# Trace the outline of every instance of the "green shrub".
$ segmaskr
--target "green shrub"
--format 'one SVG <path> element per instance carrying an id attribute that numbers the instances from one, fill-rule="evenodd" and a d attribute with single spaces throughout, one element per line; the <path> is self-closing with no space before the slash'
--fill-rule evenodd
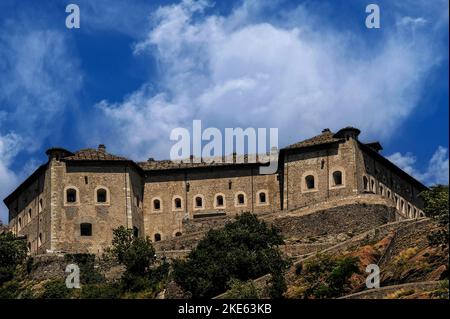
<path id="1" fill-rule="evenodd" d="M 121 290 L 119 284 L 113 283 L 103 283 L 101 284 L 90 284 L 82 286 L 80 298 L 84 299 L 113 299 L 120 298 Z"/>
<path id="2" fill-rule="evenodd" d="M 245 282 L 232 278 L 228 283 L 229 290 L 227 292 L 226 297 L 230 299 L 258 299 L 259 295 L 257 290 L 252 280 L 250 280 Z"/>
<path id="3" fill-rule="evenodd" d="M 42 299 L 67 299 L 70 297 L 71 291 L 66 286 L 65 281 L 61 280 L 53 280 L 46 282 L 44 285 L 44 290 L 41 296 Z"/>
<path id="4" fill-rule="evenodd" d="M 0 234 L 0 286 L 4 283 L 14 278 L 15 271 L 18 265 L 22 263 L 25 259 L 27 255 L 27 250 L 25 241 L 17 238 L 16 236 L 9 232 Z"/>
<path id="5" fill-rule="evenodd" d="M 89 284 L 96 284 L 104 282 L 105 280 L 104 276 L 95 268 L 95 255 L 91 254 L 83 253 L 78 253 L 74 254 L 65 254 L 65 261 L 68 263 L 72 263 L 77 265 L 80 269 L 80 281 L 82 285 Z"/>
<path id="6" fill-rule="evenodd" d="M 272 283 L 274 294 L 279 296 L 282 289 L 284 280 L 283 275 L 288 263 L 282 256 L 277 246 L 283 243 L 283 239 L 275 228 L 269 228 L 263 221 L 259 221 L 255 215 L 248 213 L 244 213 L 236 218 L 236 222 L 228 223 L 223 229 L 210 230 L 206 236 L 188 256 L 185 260 L 177 260 L 174 264 L 174 279 L 183 290 L 192 294 L 193 298 L 209 298 L 224 292 L 227 287 L 227 283 L 233 278 L 243 281 L 256 278 L 271 272 L 275 279 Z"/>
<path id="7" fill-rule="evenodd" d="M 359 273 L 359 258 L 355 257 L 334 257 L 326 255 L 318 255 L 304 264 L 301 278 L 305 287 L 302 291 L 302 298 L 333 298 L 338 297 L 345 293 L 349 288 L 351 276 L 356 273 Z"/>

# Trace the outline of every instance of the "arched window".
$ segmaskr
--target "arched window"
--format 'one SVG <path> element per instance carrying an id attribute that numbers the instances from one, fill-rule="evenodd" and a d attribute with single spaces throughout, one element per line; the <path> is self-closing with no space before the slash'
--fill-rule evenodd
<path id="1" fill-rule="evenodd" d="M 178 197 L 174 199 L 174 208 L 177 209 L 181 209 L 182 207 L 182 203 L 181 198 Z"/>
<path id="2" fill-rule="evenodd" d="M 97 203 L 106 203 L 107 201 L 107 190 L 103 188 L 99 188 L 96 193 L 96 197 Z"/>
<path id="3" fill-rule="evenodd" d="M 154 199 L 153 202 L 153 208 L 156 212 L 157 211 L 161 209 L 161 203 L 159 199 Z"/>
<path id="4" fill-rule="evenodd" d="M 368 190 L 368 178 L 365 176 L 363 176 L 363 186 L 364 190 Z"/>
<path id="5" fill-rule="evenodd" d="M 371 180 L 371 191 L 375 193 L 376 193 L 375 185 L 375 181 L 373 180 Z"/>
<path id="6" fill-rule="evenodd" d="M 176 232 L 175 234 L 175 238 L 176 237 L 182 236 L 182 233 L 180 232 Z"/>
<path id="7" fill-rule="evenodd" d="M 18 219 L 18 230 L 20 231 L 22 227 L 22 219 L 20 216 Z"/>
<path id="8" fill-rule="evenodd" d="M 258 197 L 259 203 L 263 204 L 267 202 L 266 195 L 266 193 L 264 192 L 260 192 Z"/>
<path id="9" fill-rule="evenodd" d="M 384 190 L 383 186 L 380 185 L 379 188 L 380 194 L 383 195 L 384 195 Z"/>
<path id="10" fill-rule="evenodd" d="M 76 189 L 72 188 L 68 188 L 66 191 L 66 202 L 69 203 L 76 203 L 77 201 L 77 193 Z"/>
<path id="11" fill-rule="evenodd" d="M 387 192 L 387 197 L 390 198 L 391 198 L 391 193 L 389 189 Z"/>
<path id="12" fill-rule="evenodd" d="M 90 223 L 81 223 L 80 226 L 80 236 L 92 236 L 92 224 Z"/>
<path id="13" fill-rule="evenodd" d="M 32 217 L 32 211 L 31 207 L 28 211 L 28 220 L 31 221 Z"/>
<path id="14" fill-rule="evenodd" d="M 309 175 L 305 177 L 305 184 L 307 189 L 314 189 L 315 187 L 315 180 L 313 175 Z"/>
<path id="15" fill-rule="evenodd" d="M 161 234 L 157 233 L 154 235 L 154 241 L 156 242 L 161 241 Z"/>
<path id="16" fill-rule="evenodd" d="M 341 171 L 336 171 L 332 173 L 333 181 L 333 185 L 335 186 L 339 186 L 343 184 L 342 173 Z"/>
<path id="17" fill-rule="evenodd" d="M 224 197 L 221 195 L 217 195 L 216 198 L 216 206 L 219 207 L 223 207 L 224 205 Z"/>
<path id="18" fill-rule="evenodd" d="M 202 197 L 198 196 L 196 197 L 195 198 L 195 207 L 198 208 L 202 208 L 203 206 L 203 201 Z"/>

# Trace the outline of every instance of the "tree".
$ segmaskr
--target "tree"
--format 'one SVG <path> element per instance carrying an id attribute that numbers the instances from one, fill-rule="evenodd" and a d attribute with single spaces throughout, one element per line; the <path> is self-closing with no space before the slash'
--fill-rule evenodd
<path id="1" fill-rule="evenodd" d="M 426 215 L 436 220 L 439 225 L 441 226 L 439 230 L 432 232 L 428 237 L 431 246 L 436 246 L 441 247 L 444 249 L 448 248 L 449 236 L 449 187 L 445 185 L 438 185 L 430 188 L 430 190 L 421 193 L 420 195 L 424 202 L 424 211 Z"/>
<path id="2" fill-rule="evenodd" d="M 16 236 L 9 232 L 0 234 L 0 285 L 12 279 L 17 266 L 22 263 L 25 259 L 27 255 L 27 251 L 26 244 L 23 240 L 18 239 Z"/>
<path id="3" fill-rule="evenodd" d="M 234 222 L 226 224 L 223 229 L 210 230 L 206 236 L 188 256 L 186 260 L 177 260 L 174 264 L 174 279 L 184 290 L 191 293 L 194 298 L 207 298 L 215 296 L 225 291 L 228 283 L 232 279 L 243 281 L 256 278 L 271 272 L 272 279 L 273 296 L 281 296 L 280 290 L 285 289 L 283 273 L 288 263 L 283 258 L 276 245 L 283 244 L 283 239 L 275 228 L 267 226 L 263 221 L 259 221 L 255 214 L 245 213 L 238 216 Z"/>
<path id="4" fill-rule="evenodd" d="M 113 231 L 113 238 L 111 251 L 112 255 L 116 258 L 119 263 L 124 265 L 126 269 L 122 277 L 122 285 L 125 290 L 136 291 L 140 291 L 157 287 L 160 282 L 167 276 L 168 270 L 167 265 L 163 264 L 158 267 L 153 267 L 155 263 L 156 259 L 155 251 L 149 238 L 138 238 L 133 235 L 133 230 L 121 226 Z"/>

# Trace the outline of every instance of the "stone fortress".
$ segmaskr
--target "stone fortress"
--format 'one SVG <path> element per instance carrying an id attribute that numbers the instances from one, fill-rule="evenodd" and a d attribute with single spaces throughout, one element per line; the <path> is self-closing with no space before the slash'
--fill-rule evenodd
<path id="1" fill-rule="evenodd" d="M 15 234 L 26 237 L 29 253 L 34 255 L 52 252 L 87 252 L 99 254 L 111 244 L 114 229 L 122 225 L 133 230 L 136 236 L 149 236 L 154 242 L 167 240 L 184 235 L 186 221 L 233 215 L 243 212 L 262 214 L 273 212 L 282 215 L 294 210 L 356 196 L 376 196 L 391 202 L 399 215 L 406 219 L 423 217 L 422 203 L 418 195 L 427 187 L 403 171 L 380 154 L 382 147 L 379 142 L 363 143 L 358 138 L 360 132 L 357 128 L 346 127 L 335 133 L 326 128 L 316 136 L 281 149 L 278 156 L 278 170 L 274 174 L 260 175 L 259 170 L 261 164 L 236 161 L 229 163 L 211 163 L 190 161 L 182 163 L 165 160 L 159 161 L 150 159 L 146 162 L 137 162 L 108 153 L 103 144 L 96 149 L 83 149 L 74 153 L 62 148 L 52 148 L 46 151 L 49 160 L 35 171 L 4 200 L 9 210 L 9 227 Z"/>

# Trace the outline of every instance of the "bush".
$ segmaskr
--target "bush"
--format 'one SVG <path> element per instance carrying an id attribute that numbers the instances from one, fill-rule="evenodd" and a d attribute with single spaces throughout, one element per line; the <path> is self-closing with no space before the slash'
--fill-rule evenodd
<path id="1" fill-rule="evenodd" d="M 70 291 L 66 286 L 65 281 L 61 280 L 53 280 L 46 282 L 44 285 L 44 290 L 41 296 L 42 299 L 66 299 L 70 297 Z"/>
<path id="2" fill-rule="evenodd" d="M 252 280 L 250 280 L 245 282 L 232 278 L 228 283 L 229 290 L 227 292 L 226 297 L 230 299 L 258 299 L 259 295 L 257 290 Z"/>
<path id="3" fill-rule="evenodd" d="M 334 298 L 343 295 L 349 288 L 351 276 L 356 273 L 359 273 L 359 258 L 346 256 L 342 257 L 334 257 L 326 255 L 317 255 L 315 258 L 305 263 L 303 269 L 301 278 L 305 287 L 300 290 L 300 297 L 305 298 Z"/>
<path id="4" fill-rule="evenodd" d="M 275 279 L 272 283 L 274 294 L 280 296 L 279 290 L 283 288 L 284 279 L 283 274 L 288 264 L 276 246 L 283 243 L 283 239 L 275 228 L 268 228 L 264 221 L 259 221 L 255 215 L 248 213 L 244 213 L 236 218 L 236 222 L 228 223 L 223 229 L 210 230 L 206 236 L 188 256 L 186 260 L 177 260 L 174 264 L 174 280 L 184 291 L 192 294 L 193 298 L 210 298 L 224 292 L 227 287 L 227 283 L 233 278 L 243 281 L 256 278 L 271 272 Z"/>
<path id="5" fill-rule="evenodd" d="M 83 285 L 81 291 L 81 299 L 113 299 L 120 298 L 121 290 L 119 285 L 115 283 L 103 283 L 101 284 L 93 284 Z"/>
<path id="6" fill-rule="evenodd" d="M 113 231 L 114 235 L 111 249 L 109 254 L 120 263 L 124 265 L 126 269 L 121 279 L 121 287 L 124 291 L 137 292 L 146 291 L 153 292 L 161 290 L 164 283 L 168 276 L 169 270 L 169 266 L 166 262 L 158 266 L 155 265 L 156 260 L 155 251 L 148 237 L 144 239 L 134 237 L 132 229 L 126 229 L 122 226 Z"/>
<path id="7" fill-rule="evenodd" d="M 428 237 L 430 245 L 440 247 L 444 249 L 448 249 L 449 237 L 449 187 L 442 185 L 438 185 L 430 188 L 430 190 L 421 193 L 420 196 L 424 202 L 424 211 L 426 215 L 431 217 L 436 220 L 441 227 L 440 229 L 431 233 Z"/>
<path id="8" fill-rule="evenodd" d="M 84 285 L 87 284 L 96 284 L 104 282 L 105 280 L 104 276 L 95 268 L 95 255 L 91 254 L 83 253 L 76 254 L 65 254 L 65 261 L 68 263 L 72 263 L 77 265 L 80 269 L 80 283 Z"/>
<path id="9" fill-rule="evenodd" d="M 22 240 L 19 240 L 16 236 L 9 232 L 0 234 L 0 286 L 4 283 L 12 279 L 13 279 L 15 271 L 18 265 L 22 263 L 25 259 L 27 255 L 26 243 Z"/>

